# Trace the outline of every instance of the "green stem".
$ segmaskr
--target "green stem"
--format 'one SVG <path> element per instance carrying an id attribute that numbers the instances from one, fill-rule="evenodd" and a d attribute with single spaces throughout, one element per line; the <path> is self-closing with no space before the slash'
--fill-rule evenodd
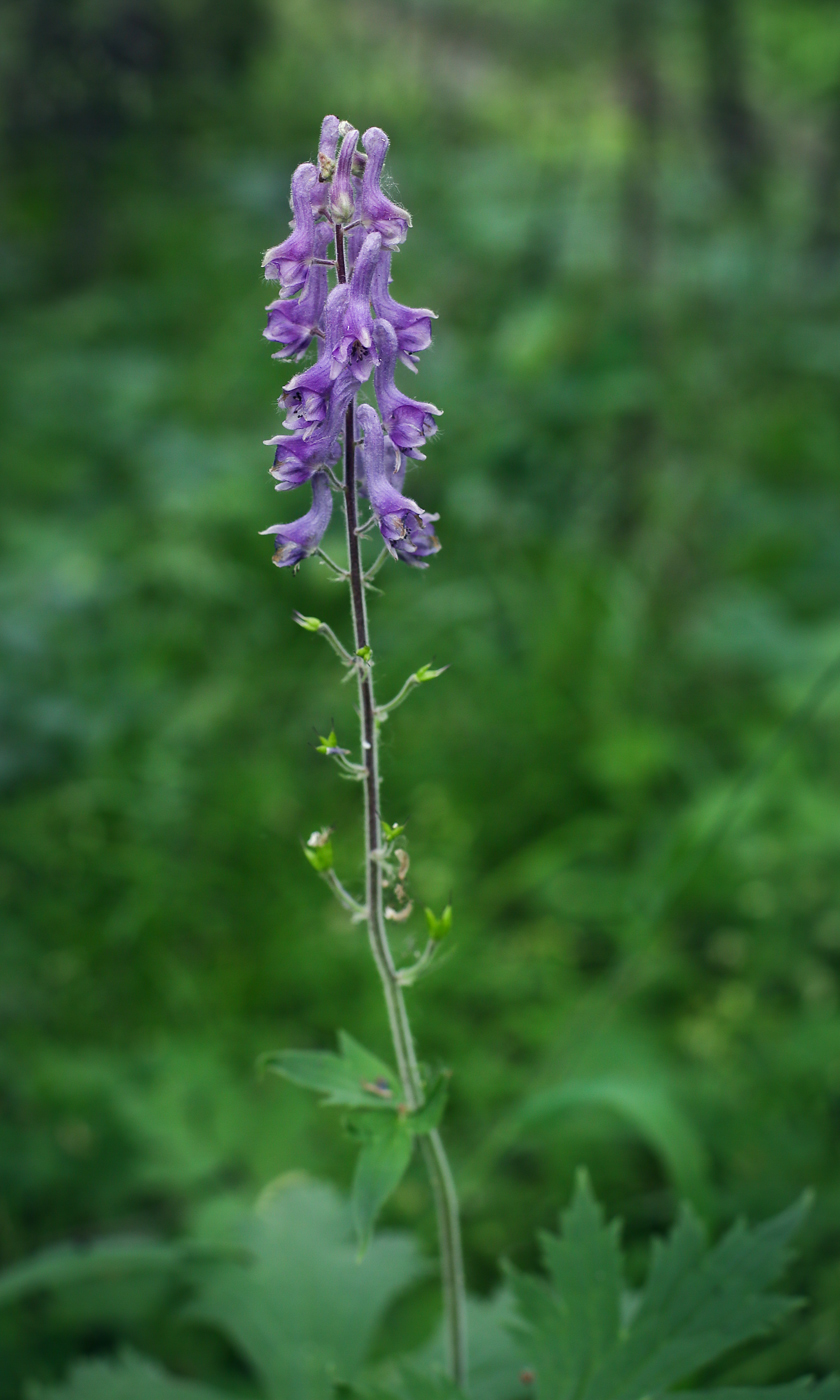
<path id="1" fill-rule="evenodd" d="M 382 839 L 379 793 L 378 727 L 371 666 L 357 670 L 361 727 L 362 760 L 367 770 L 364 782 L 364 815 L 367 925 L 371 951 L 382 985 L 399 1074 L 407 1107 L 411 1112 L 423 1105 L 424 1091 L 402 988 L 387 937 L 385 924 L 381 864 Z M 437 1216 L 449 1371 L 454 1382 L 465 1390 L 467 1373 L 466 1300 L 457 1192 L 440 1134 L 435 1131 L 421 1138 L 422 1151 L 430 1178 Z M 344 443 L 344 489 L 351 607 L 356 649 L 370 647 L 363 571 L 357 512 L 355 442 L 355 409 L 352 400 L 346 412 Z M 339 282 L 346 282 L 344 230 L 336 226 L 337 269 Z"/>

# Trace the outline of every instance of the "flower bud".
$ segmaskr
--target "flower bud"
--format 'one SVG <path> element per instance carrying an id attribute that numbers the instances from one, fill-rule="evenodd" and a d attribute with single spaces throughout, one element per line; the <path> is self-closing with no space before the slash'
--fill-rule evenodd
<path id="1" fill-rule="evenodd" d="M 334 864 L 332 844 L 330 839 L 333 828 L 326 828 L 319 831 L 313 832 L 303 847 L 304 853 L 311 866 L 319 873 L 332 869 Z"/>
<path id="2" fill-rule="evenodd" d="M 452 921 L 452 909 L 449 903 L 444 909 L 439 919 L 429 907 L 425 908 L 425 914 L 429 939 L 434 942 L 439 942 L 450 932 Z"/>

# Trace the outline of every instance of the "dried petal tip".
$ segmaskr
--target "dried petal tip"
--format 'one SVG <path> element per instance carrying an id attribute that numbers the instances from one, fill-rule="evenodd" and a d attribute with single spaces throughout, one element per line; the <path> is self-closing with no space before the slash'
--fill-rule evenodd
<path id="1" fill-rule="evenodd" d="M 327 477 L 323 472 L 317 472 L 312 479 L 313 504 L 305 515 L 287 524 L 278 524 L 258 533 L 263 534 L 274 534 L 276 550 L 272 561 L 279 567 L 295 567 L 318 548 L 329 523 L 332 511 L 332 494 Z"/>

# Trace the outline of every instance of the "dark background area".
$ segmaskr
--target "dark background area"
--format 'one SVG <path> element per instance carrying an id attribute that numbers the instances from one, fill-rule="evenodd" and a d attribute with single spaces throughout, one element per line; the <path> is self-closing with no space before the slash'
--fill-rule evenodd
<path id="1" fill-rule="evenodd" d="M 300 839 L 330 823 L 342 876 L 358 881 L 358 793 L 312 751 L 313 729 L 352 735 L 354 712 L 331 653 L 290 621 L 295 607 L 347 633 L 344 595 L 318 564 L 279 574 L 257 530 L 306 506 L 271 493 L 268 452 L 284 370 L 263 340 L 262 250 L 285 236 L 290 171 L 314 153 L 324 112 L 389 131 L 391 173 L 416 225 L 394 264 L 396 298 L 439 311 L 435 342 L 408 391 L 440 404 L 446 416 L 410 491 L 440 516 L 441 554 L 426 574 L 389 566 L 372 612 L 381 696 L 431 657 L 452 668 L 393 715 L 385 730 L 385 816 L 405 823 L 417 906 L 454 903 L 452 956 L 411 998 L 422 1055 L 455 1070 L 446 1133 L 461 1184 L 470 1287 L 490 1293 L 502 1254 L 533 1267 L 535 1228 L 553 1223 L 582 1160 L 639 1259 L 688 1194 L 716 1233 L 742 1211 L 760 1218 L 814 1185 L 817 1195 L 793 1284 L 810 1302 L 746 1376 L 765 1381 L 840 1366 L 840 404 L 840 8 L 824 0 L 5 0 L 0 9 L 3 209 L 0 236 L 3 538 L 0 781 L 0 1263 L 7 1266 L 49 1243 L 135 1229 L 175 1237 L 293 1167 L 348 1184 L 354 1155 L 338 1124 L 293 1087 L 255 1076 L 257 1053 L 278 1046 L 330 1047 L 338 1025 L 385 1053 L 388 1033 L 369 952 L 301 858 Z M 54 1377 L 79 1350 L 106 1351 L 138 1330 L 131 1316 L 103 1324 L 34 1307 L 0 1312 L 1 1397 L 18 1397 L 24 1376 Z M 434 1240 L 426 1186 L 413 1168 L 385 1216 Z M 162 1322 L 144 1320 L 144 1346 L 177 1351 Z M 419 913 L 396 940 L 422 936 Z"/>

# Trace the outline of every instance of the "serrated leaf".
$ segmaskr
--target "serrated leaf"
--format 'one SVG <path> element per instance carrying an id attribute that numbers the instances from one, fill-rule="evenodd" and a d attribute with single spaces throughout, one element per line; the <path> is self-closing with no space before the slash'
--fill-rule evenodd
<path id="1" fill-rule="evenodd" d="M 647 1288 L 622 1346 L 609 1357 L 589 1391 L 587 1400 L 638 1400 L 639 1394 L 662 1394 L 746 1340 L 768 1331 L 796 1305 L 793 1299 L 764 1291 L 776 1280 L 787 1262 L 789 1240 L 801 1223 L 808 1206 L 806 1198 L 778 1216 L 753 1229 L 739 1222 L 712 1250 L 707 1250 L 705 1233 L 690 1207 L 684 1206 L 676 1226 L 667 1242 L 655 1248 Z"/>
<path id="2" fill-rule="evenodd" d="M 695 1390 L 679 1391 L 681 1400 L 714 1400 L 840 1400 L 840 1379 L 835 1375 L 830 1375 L 817 1382 L 809 1377 L 785 1384 L 751 1387 L 721 1387 L 708 1390 Z"/>
<path id="3" fill-rule="evenodd" d="M 361 1255 L 368 1249 L 376 1219 L 384 1203 L 400 1183 L 410 1161 L 413 1147 L 413 1135 L 404 1116 L 368 1115 L 354 1119 L 354 1128 L 362 1143 L 355 1171 L 352 1190 L 352 1212 Z"/>
<path id="4" fill-rule="evenodd" d="M 407 1126 L 414 1135 L 421 1135 L 429 1133 L 438 1127 L 442 1119 L 448 1097 L 449 1085 L 449 1073 L 439 1075 L 421 1109 L 407 1116 Z"/>
<path id="5" fill-rule="evenodd" d="M 280 1180 L 242 1224 L 239 1241 L 251 1257 L 251 1264 L 226 1264 L 200 1281 L 197 1299 L 185 1314 L 219 1329 L 254 1369 L 269 1400 L 334 1400 L 336 1382 L 352 1383 L 366 1360 L 372 1339 L 390 1302 L 426 1270 L 414 1242 L 406 1236 L 380 1232 L 361 1262 L 353 1243 L 350 1207 L 330 1188 L 317 1183 Z"/>
<path id="6" fill-rule="evenodd" d="M 325 1095 L 324 1106 L 341 1106 L 354 1108 L 397 1109 L 401 1102 L 401 1088 L 398 1078 L 388 1065 L 369 1052 L 345 1032 L 340 1031 L 338 1036 L 340 1053 L 292 1050 L 271 1052 L 261 1058 L 261 1066 L 301 1086 Z"/>
<path id="7" fill-rule="evenodd" d="M 541 1235 L 543 1256 L 550 1279 L 549 1286 L 511 1271 L 511 1285 L 527 1320 L 523 1338 L 533 1343 L 535 1364 L 543 1393 L 562 1398 L 581 1394 L 601 1360 L 618 1341 L 621 1291 L 621 1264 L 617 1224 L 604 1225 L 603 1212 L 594 1199 L 586 1173 L 579 1172 L 571 1208 L 561 1216 L 562 1233 L 560 1237 Z"/>
<path id="8" fill-rule="evenodd" d="M 522 1357 L 535 1368 L 541 1393 L 559 1400 L 630 1400 L 663 1396 L 739 1344 L 767 1330 L 795 1305 L 794 1300 L 767 1291 L 786 1263 L 790 1239 L 808 1207 L 805 1199 L 779 1216 L 752 1230 L 738 1223 L 712 1250 L 708 1249 L 703 1229 L 690 1208 L 685 1206 L 668 1241 L 655 1244 L 648 1281 L 631 1321 L 622 1331 L 619 1321 L 621 1289 L 620 1259 L 616 1228 L 605 1226 L 584 1177 L 579 1182 L 571 1209 L 562 1218 L 562 1237 L 545 1236 L 542 1247 L 549 1281 L 509 1272 L 521 1319 L 514 1329 L 523 1347 Z M 793 1400 L 804 1392 L 780 1389 L 779 1400 Z M 750 1392 L 751 1400 L 759 1400 L 764 1391 Z M 723 1393 L 712 1391 L 706 1400 Z"/>
<path id="9" fill-rule="evenodd" d="M 117 1359 L 100 1360 L 81 1363 L 73 1368 L 66 1382 L 57 1386 L 32 1386 L 28 1392 L 29 1400 L 225 1400 L 224 1392 L 197 1382 L 177 1378 L 166 1372 L 155 1363 L 132 1352 L 125 1352 Z"/>

